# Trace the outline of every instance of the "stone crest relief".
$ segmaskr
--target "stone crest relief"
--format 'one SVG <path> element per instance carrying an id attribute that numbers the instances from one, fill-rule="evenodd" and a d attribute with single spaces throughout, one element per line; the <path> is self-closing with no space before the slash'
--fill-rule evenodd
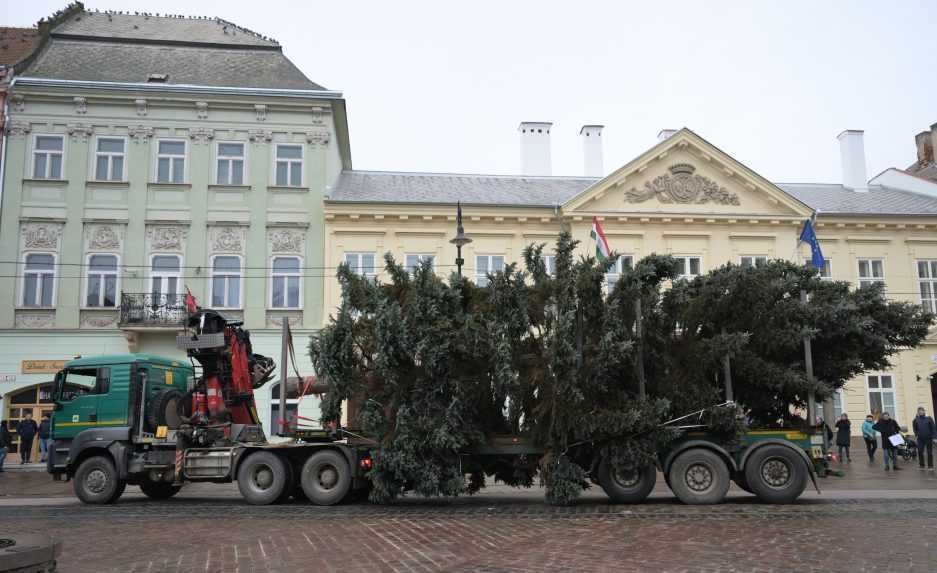
<path id="1" fill-rule="evenodd" d="M 119 251 L 121 248 L 121 238 L 118 229 L 111 225 L 89 225 L 86 227 L 87 245 L 88 250 L 105 251 Z"/>
<path id="2" fill-rule="evenodd" d="M 148 227 L 147 232 L 147 237 L 150 251 L 182 251 L 184 242 L 186 238 L 186 231 L 184 227 L 178 226 L 161 226 L 159 227 Z"/>
<path id="3" fill-rule="evenodd" d="M 133 126 L 128 129 L 129 134 L 135 143 L 147 143 L 150 137 L 152 137 L 154 133 L 154 128 L 147 126 L 139 125 L 137 126 Z"/>
<path id="4" fill-rule="evenodd" d="M 52 223 L 27 223 L 22 226 L 23 245 L 27 249 L 33 249 L 58 251 L 58 240 L 62 232 L 62 224 Z"/>
<path id="5" fill-rule="evenodd" d="M 215 252 L 240 253 L 243 251 L 244 239 L 244 234 L 242 228 L 236 227 L 218 227 L 214 230 L 212 244 L 212 250 Z"/>
<path id="6" fill-rule="evenodd" d="M 304 235 L 301 231 L 286 229 L 277 229 L 269 232 L 268 237 L 268 242 L 271 252 L 276 253 L 296 253 L 301 254 L 303 251 Z"/>
<path id="7" fill-rule="evenodd" d="M 662 203 L 702 204 L 711 203 L 727 205 L 741 205 L 738 196 L 708 178 L 694 173 L 696 168 L 690 164 L 682 163 L 670 167 L 670 173 L 659 176 L 650 181 L 645 182 L 644 187 L 639 190 L 635 188 L 625 192 L 625 201 L 631 203 L 640 203 L 656 197 Z"/>

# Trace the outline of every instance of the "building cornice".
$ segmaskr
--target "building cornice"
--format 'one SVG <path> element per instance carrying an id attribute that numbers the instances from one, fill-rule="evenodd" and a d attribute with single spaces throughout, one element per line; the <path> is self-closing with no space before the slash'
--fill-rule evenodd
<path id="1" fill-rule="evenodd" d="M 144 83 L 132 83 L 42 78 L 20 76 L 13 79 L 10 86 L 19 85 L 29 87 L 54 87 L 74 89 L 125 91 L 140 93 L 159 93 L 206 94 L 293 98 L 323 100 L 343 100 L 343 92 L 331 90 L 307 90 L 272 88 L 260 88 L 213 86 L 186 84 Z"/>

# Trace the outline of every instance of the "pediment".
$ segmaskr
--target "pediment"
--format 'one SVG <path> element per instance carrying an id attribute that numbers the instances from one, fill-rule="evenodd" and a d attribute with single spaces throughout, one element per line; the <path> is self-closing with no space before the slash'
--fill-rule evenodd
<path id="1" fill-rule="evenodd" d="M 568 201 L 564 206 L 564 211 L 596 213 L 660 213 L 680 215 L 711 215 L 757 217 L 808 217 L 812 211 L 809 207 L 729 156 L 688 129 L 684 128 Z"/>

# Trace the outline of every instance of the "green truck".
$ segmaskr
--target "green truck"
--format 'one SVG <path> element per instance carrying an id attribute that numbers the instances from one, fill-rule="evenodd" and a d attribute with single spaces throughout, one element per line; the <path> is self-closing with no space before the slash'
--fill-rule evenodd
<path id="1" fill-rule="evenodd" d="M 373 443 L 356 440 L 338 430 L 305 431 L 282 443 L 268 442 L 259 424 L 238 423 L 222 415 L 204 421 L 194 415 L 212 388 L 201 379 L 209 377 L 186 362 L 144 354 L 125 354 L 73 359 L 55 377 L 53 428 L 54 448 L 47 467 L 56 480 L 72 480 L 77 497 L 89 504 L 113 503 L 120 497 L 127 485 L 136 485 L 151 499 L 166 499 L 176 494 L 184 484 L 192 482 L 236 482 L 243 497 L 250 504 L 268 504 L 303 495 L 316 504 L 333 505 L 369 487 L 368 473 L 372 466 Z M 651 493 L 660 470 L 671 490 L 684 504 L 722 503 L 732 481 L 767 503 L 790 503 L 799 497 L 811 480 L 816 488 L 817 468 L 822 467 L 825 454 L 822 435 L 791 429 L 751 431 L 728 443 L 690 424 L 683 436 L 659 454 L 658 464 L 622 476 L 602 460 L 593 460 L 591 477 L 615 503 L 638 503 Z M 486 445 L 466 454 L 471 456 L 542 455 L 543 449 L 519 436 L 496 436 Z M 256 416 L 252 398 L 228 393 L 223 398 L 228 407 L 238 402 Z M 233 330 L 224 329 L 224 339 L 203 337 L 217 348 L 228 349 Z M 231 352 L 218 352 L 229 363 Z"/>

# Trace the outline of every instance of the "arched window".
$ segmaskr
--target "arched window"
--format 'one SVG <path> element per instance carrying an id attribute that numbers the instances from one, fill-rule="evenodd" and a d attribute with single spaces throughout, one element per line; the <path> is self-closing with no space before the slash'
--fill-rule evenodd
<path id="1" fill-rule="evenodd" d="M 284 309 L 297 309 L 301 307 L 301 265 L 299 257 L 287 256 L 278 256 L 273 258 L 272 265 L 271 288 L 271 308 Z"/>
<path id="2" fill-rule="evenodd" d="M 151 293 L 154 299 L 162 299 L 164 296 L 168 301 L 172 301 L 180 292 L 181 258 L 177 255 L 154 255 L 151 259 Z"/>
<path id="3" fill-rule="evenodd" d="M 237 309 L 241 308 L 242 275 L 241 266 L 241 257 L 232 255 L 215 256 L 212 263 L 212 276 L 211 303 L 214 308 L 222 308 Z"/>
<path id="4" fill-rule="evenodd" d="M 111 254 L 95 254 L 89 256 L 89 263 L 86 287 L 86 307 L 115 307 L 117 303 L 118 281 L 118 256 Z"/>
<path id="5" fill-rule="evenodd" d="M 25 255 L 22 290 L 22 307 L 50 307 L 54 305 L 55 274 L 55 255 L 47 253 L 33 253 Z"/>

